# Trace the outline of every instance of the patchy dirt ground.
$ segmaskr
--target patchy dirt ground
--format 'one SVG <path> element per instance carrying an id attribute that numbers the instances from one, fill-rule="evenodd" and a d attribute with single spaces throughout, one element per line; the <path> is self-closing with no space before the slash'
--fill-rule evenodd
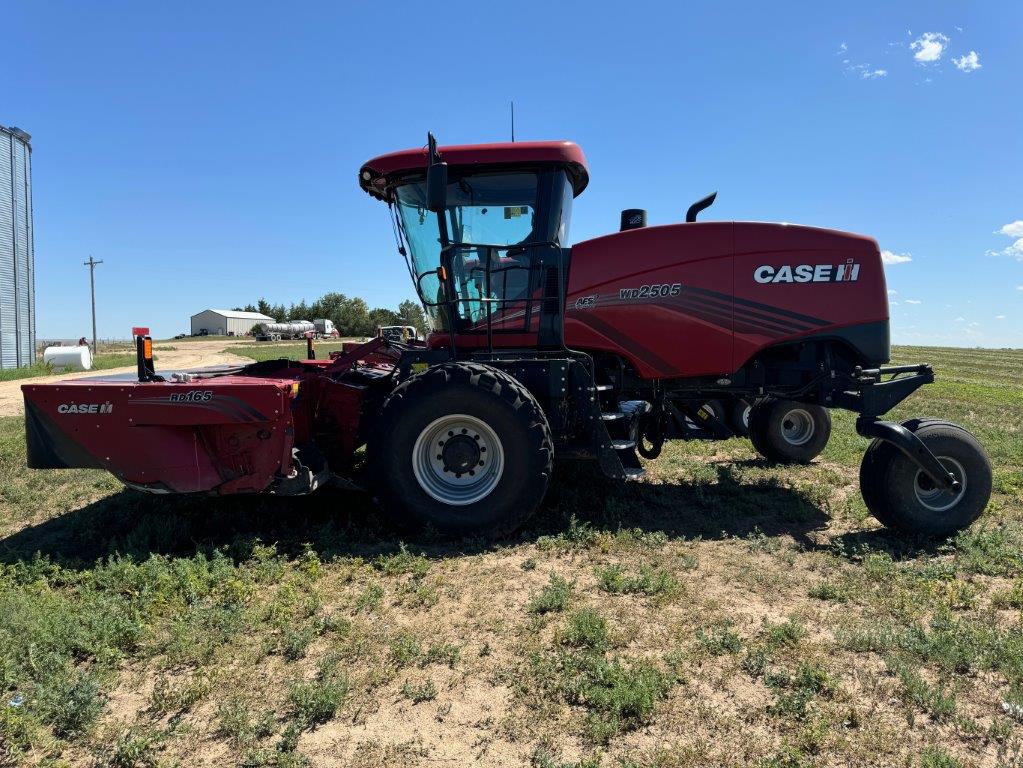
<path id="1" fill-rule="evenodd" d="M 928 350 L 938 365 L 939 383 L 918 393 L 899 414 L 945 415 L 978 432 L 995 464 L 995 493 L 986 514 L 971 529 L 945 542 L 889 534 L 868 515 L 858 494 L 856 465 L 864 447 L 848 415 L 838 414 L 826 454 L 808 467 L 777 467 L 760 460 L 746 441 L 671 444 L 640 484 L 613 484 L 586 467 L 560 466 L 541 511 L 523 532 L 503 543 L 402 541 L 363 494 L 330 490 L 305 499 L 159 499 L 128 492 L 100 472 L 25 472 L 20 419 L 0 419 L 0 744 L 10 764 L 93 766 L 520 766 L 534 768 L 676 768 L 680 766 L 1020 766 L 1023 747 L 1023 391 L 1012 354 Z"/>

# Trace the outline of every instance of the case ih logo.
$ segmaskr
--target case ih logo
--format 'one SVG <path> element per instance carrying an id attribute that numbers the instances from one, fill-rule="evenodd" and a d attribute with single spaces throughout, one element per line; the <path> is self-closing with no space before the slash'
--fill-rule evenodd
<path id="1" fill-rule="evenodd" d="M 83 403 L 79 404 L 71 403 L 63 403 L 58 405 L 57 412 L 61 414 L 107 414 L 112 412 L 113 408 L 113 404 L 109 402 L 103 403 Z"/>
<path id="2" fill-rule="evenodd" d="M 773 283 L 850 282 L 857 281 L 860 265 L 849 258 L 845 263 L 836 265 L 826 264 L 819 264 L 815 265 L 803 264 L 795 266 L 785 265 L 777 267 L 769 265 L 763 265 L 756 268 L 753 273 L 754 281 L 762 284 Z"/>

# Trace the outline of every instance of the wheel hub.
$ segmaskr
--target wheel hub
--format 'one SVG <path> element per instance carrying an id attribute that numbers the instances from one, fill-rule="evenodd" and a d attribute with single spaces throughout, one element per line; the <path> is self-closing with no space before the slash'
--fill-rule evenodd
<path id="1" fill-rule="evenodd" d="M 923 506 L 932 511 L 939 512 L 947 511 L 956 505 L 962 497 L 966 487 L 967 480 L 964 468 L 958 461 L 946 456 L 938 456 L 938 460 L 954 477 L 957 482 L 958 487 L 939 487 L 922 470 L 917 472 L 914 487 L 917 499 Z"/>
<path id="2" fill-rule="evenodd" d="M 443 442 L 442 457 L 445 472 L 464 473 L 475 470 L 480 464 L 481 456 L 478 434 L 473 437 L 466 434 L 457 434 Z"/>
<path id="3" fill-rule="evenodd" d="M 502 477 L 504 465 L 503 445 L 495 430 L 480 418 L 466 414 L 451 414 L 439 418 L 424 427 L 414 445 L 411 458 L 414 474 L 422 490 L 436 500 L 446 504 L 460 506 L 474 503 L 486 497 L 496 488 Z"/>
<path id="4" fill-rule="evenodd" d="M 782 437 L 791 445 L 798 446 L 806 444 L 813 437 L 815 430 L 814 420 L 809 412 L 800 408 L 792 410 L 785 414 L 782 420 Z"/>

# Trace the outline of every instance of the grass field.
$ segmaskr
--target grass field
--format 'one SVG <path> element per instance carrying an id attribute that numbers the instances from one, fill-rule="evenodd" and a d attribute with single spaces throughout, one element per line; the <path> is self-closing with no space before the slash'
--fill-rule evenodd
<path id="1" fill-rule="evenodd" d="M 105 473 L 89 471 L 26 472 L 21 420 L 0 422 L 0 763 L 97 766 L 216 765 L 279 766 L 528 766 L 532 768 L 676 768 L 680 766 L 1017 766 L 1023 758 L 1023 352 L 899 348 L 898 360 L 934 362 L 939 381 L 913 395 L 894 416 L 944 416 L 976 432 L 995 464 L 995 492 L 987 512 L 969 531 L 938 543 L 888 534 L 869 517 L 856 489 L 857 464 L 867 442 L 854 434 L 851 414 L 835 413 L 835 432 L 826 453 L 809 467 L 781 468 L 760 461 L 746 441 L 670 444 L 642 482 L 622 486 L 581 467 L 559 467 L 542 509 L 524 532 L 499 544 L 402 542 L 363 494 L 331 490 L 303 499 L 168 500 L 125 491 Z"/>
<path id="2" fill-rule="evenodd" d="M 47 376 L 70 372 L 70 368 L 60 368 L 38 362 L 30 366 L 18 368 L 0 370 L 0 381 L 9 381 Z M 133 365 L 136 361 L 135 353 L 125 352 L 123 353 L 98 354 L 93 360 L 92 370 L 99 371 Z"/>
<path id="3" fill-rule="evenodd" d="M 256 342 L 234 346 L 230 350 L 239 355 L 252 358 L 257 361 L 261 361 L 281 358 L 304 359 L 306 355 L 306 343 L 302 341 L 292 342 Z M 330 352 L 341 350 L 343 341 L 349 341 L 354 339 L 339 339 L 330 341 L 315 341 L 315 348 L 316 355 L 320 360 L 328 357 Z"/>

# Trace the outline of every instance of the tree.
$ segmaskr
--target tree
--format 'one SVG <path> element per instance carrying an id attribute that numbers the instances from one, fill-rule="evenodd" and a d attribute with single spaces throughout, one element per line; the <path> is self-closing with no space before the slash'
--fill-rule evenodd
<path id="1" fill-rule="evenodd" d="M 422 337 L 429 331 L 427 319 L 422 307 L 418 302 L 411 300 L 405 300 L 398 305 L 397 312 L 400 317 L 404 319 L 402 324 L 406 324 L 414 326 Z"/>
<path id="2" fill-rule="evenodd" d="M 369 318 L 375 334 L 376 327 L 385 326 L 401 325 L 405 324 L 401 317 L 393 311 L 385 308 L 375 308 L 369 312 Z"/>
<path id="3" fill-rule="evenodd" d="M 373 334 L 374 328 L 369 316 L 369 310 L 365 301 L 360 298 L 349 299 L 342 296 L 343 300 L 338 308 L 337 316 L 330 318 L 338 329 L 341 335 L 350 336 L 369 336 Z"/>
<path id="4" fill-rule="evenodd" d="M 422 336 L 430 331 L 430 323 L 420 303 L 410 299 L 400 302 L 396 311 L 379 307 L 371 310 L 362 298 L 350 297 L 338 292 L 328 292 L 308 305 L 304 299 L 287 307 L 282 304 L 272 304 L 262 297 L 255 305 L 247 305 L 244 311 L 257 311 L 281 322 L 289 320 L 312 320 L 324 317 L 332 322 L 342 336 L 374 336 L 377 326 L 402 325 L 412 325 Z"/>

